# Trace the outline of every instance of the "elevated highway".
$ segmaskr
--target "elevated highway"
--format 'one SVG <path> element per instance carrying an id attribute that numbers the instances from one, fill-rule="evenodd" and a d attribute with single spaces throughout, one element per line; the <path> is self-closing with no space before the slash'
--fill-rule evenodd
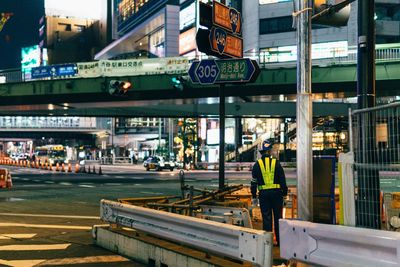
<path id="1" fill-rule="evenodd" d="M 185 76 L 185 74 L 158 74 L 137 76 L 133 73 L 132 75 L 113 77 L 74 78 L 30 81 L 0 84 L 0 115 L 59 115 L 82 116 L 163 116 L 161 117 L 212 115 L 218 115 L 218 87 L 193 84 L 189 81 L 185 82 L 182 91 L 174 88 L 171 80 L 173 76 Z M 257 80 L 253 84 L 231 85 L 226 85 L 227 105 L 227 116 L 261 115 L 276 116 L 295 116 L 295 110 L 296 78 L 296 66 L 282 68 L 271 67 L 267 66 L 261 72 Z M 357 65 L 353 64 L 334 64 L 313 67 L 313 93 L 318 94 L 320 99 L 314 105 L 314 116 L 336 115 L 338 116 L 347 115 L 348 108 L 355 105 L 341 102 L 332 103 L 332 98 L 339 99 L 346 97 L 356 97 Z M 376 66 L 376 88 L 377 96 L 395 96 L 400 94 L 400 60 L 378 62 Z M 121 97 L 111 96 L 108 92 L 109 81 L 115 79 L 131 81 L 133 86 L 126 95 Z M 288 102 L 272 101 L 279 99 L 278 95 L 290 96 Z"/>

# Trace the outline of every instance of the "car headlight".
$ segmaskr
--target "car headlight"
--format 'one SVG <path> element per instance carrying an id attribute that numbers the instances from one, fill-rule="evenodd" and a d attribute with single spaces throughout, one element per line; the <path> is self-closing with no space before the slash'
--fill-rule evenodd
<path id="1" fill-rule="evenodd" d="M 54 160 L 52 159 L 49 160 L 50 164 L 54 164 Z"/>
<path id="2" fill-rule="evenodd" d="M 163 163 L 158 164 L 162 167 L 164 167 L 166 165 Z"/>

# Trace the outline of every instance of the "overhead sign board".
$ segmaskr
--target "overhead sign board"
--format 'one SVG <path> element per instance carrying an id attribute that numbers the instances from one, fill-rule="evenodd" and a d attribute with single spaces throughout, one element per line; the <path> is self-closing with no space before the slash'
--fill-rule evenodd
<path id="1" fill-rule="evenodd" d="M 242 38 L 233 35 L 228 33 L 224 29 L 212 27 L 209 37 L 211 49 L 212 51 L 217 52 L 221 55 L 225 55 L 236 58 L 243 58 L 243 42 Z"/>
<path id="2" fill-rule="evenodd" d="M 218 2 L 214 1 L 213 4 L 213 24 L 216 26 L 221 27 L 230 32 L 234 34 L 242 35 L 241 34 L 241 14 L 235 9 L 224 5 Z"/>
<path id="3" fill-rule="evenodd" d="M 257 62 L 248 58 L 243 59 L 232 59 L 216 60 L 212 59 L 208 60 L 197 61 L 193 63 L 189 70 L 189 76 L 193 83 L 208 84 L 231 83 L 240 83 L 253 82 L 258 76 L 260 71 Z"/>

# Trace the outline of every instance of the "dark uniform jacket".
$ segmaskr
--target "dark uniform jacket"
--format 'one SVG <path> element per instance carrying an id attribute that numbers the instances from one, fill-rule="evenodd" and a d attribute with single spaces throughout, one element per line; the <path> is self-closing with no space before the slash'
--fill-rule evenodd
<path id="1" fill-rule="evenodd" d="M 270 190 L 281 190 L 284 197 L 287 195 L 288 189 L 286 184 L 286 180 L 284 171 L 279 161 L 277 160 L 276 159 L 274 178 L 274 184 L 280 184 L 280 188 L 278 189 L 267 189 Z M 251 189 L 251 193 L 253 198 L 256 198 L 257 194 L 257 186 L 260 185 L 264 185 L 264 181 L 261 170 L 258 161 L 253 166 L 252 172 Z M 265 165 L 265 158 L 267 157 L 271 157 L 268 155 L 264 155 L 263 154 L 262 159 Z M 270 160 L 270 164 L 272 164 L 272 160 Z"/>

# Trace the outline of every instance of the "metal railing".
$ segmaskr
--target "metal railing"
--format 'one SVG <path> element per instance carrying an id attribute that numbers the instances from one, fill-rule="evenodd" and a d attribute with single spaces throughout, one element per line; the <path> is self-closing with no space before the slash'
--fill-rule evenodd
<path id="1" fill-rule="evenodd" d="M 41 128 L 39 129 L 47 128 L 51 129 L 55 128 L 60 129 L 97 129 L 101 128 L 97 123 L 97 119 L 93 117 L 92 118 L 78 117 L 55 117 L 51 116 L 45 117 L 10 116 L 0 116 L 0 128 L 4 128 L 17 129 L 26 128 L 30 129 L 35 128 Z"/>

